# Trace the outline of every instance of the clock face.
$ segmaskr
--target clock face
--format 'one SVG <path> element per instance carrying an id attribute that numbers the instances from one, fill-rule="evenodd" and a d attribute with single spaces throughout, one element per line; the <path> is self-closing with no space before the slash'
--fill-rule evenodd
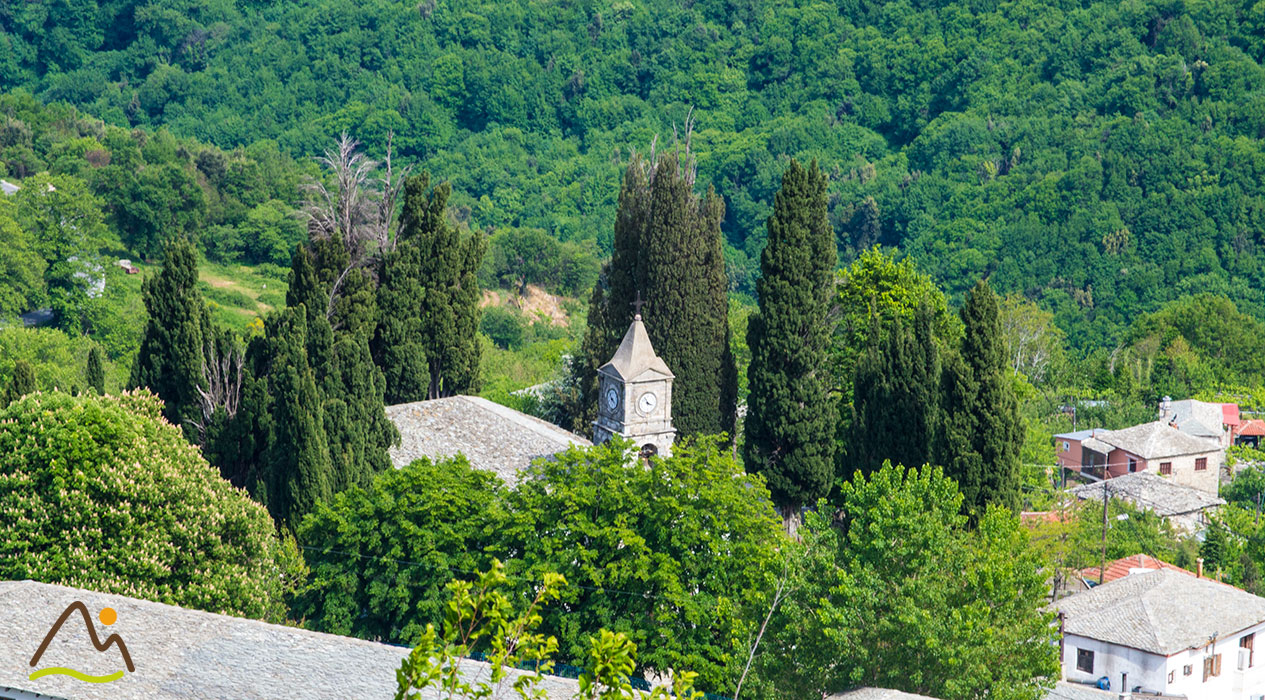
<path id="1" fill-rule="evenodd" d="M 651 392 L 647 392 L 640 395 L 638 402 L 638 407 L 641 412 L 647 414 L 653 411 L 657 403 L 657 398 L 655 394 Z"/>
<path id="2" fill-rule="evenodd" d="M 606 401 L 609 409 L 613 410 L 617 407 L 619 399 L 619 394 L 616 388 L 609 388 L 606 393 Z"/>

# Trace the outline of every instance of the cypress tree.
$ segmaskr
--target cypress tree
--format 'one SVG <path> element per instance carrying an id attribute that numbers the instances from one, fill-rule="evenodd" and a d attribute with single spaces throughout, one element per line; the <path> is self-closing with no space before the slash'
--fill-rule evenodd
<path id="1" fill-rule="evenodd" d="M 827 317 L 832 295 L 836 250 L 833 231 L 828 221 L 826 179 L 814 161 L 808 170 L 792 159 L 775 199 L 773 215 L 767 220 L 768 240 L 761 259 L 761 278 L 756 282 L 760 309 L 749 319 L 748 342 L 753 357 L 748 372 L 750 390 L 745 428 L 744 455 L 748 470 L 763 474 L 791 532 L 796 528 L 801 507 L 827 495 L 834 473 L 836 402 L 830 398 L 827 359 L 831 330 Z"/>
<path id="2" fill-rule="evenodd" d="M 949 357 L 942 375 L 940 423 L 936 452 L 937 460 L 958 482 L 964 497 L 963 509 L 977 519 L 987 504 L 994 503 L 1016 510 L 1020 503 L 1019 459 L 1023 430 L 1005 356 L 996 296 L 987 282 L 981 280 L 968 294 L 959 314 L 964 326 L 964 335 L 959 353 Z"/>
<path id="3" fill-rule="evenodd" d="M 292 258 L 292 266 L 289 274 L 286 301 L 287 308 L 305 308 L 306 348 L 309 363 L 319 383 L 323 381 L 325 373 L 332 362 L 333 333 L 325 313 L 328 302 L 328 287 L 319 279 L 312 252 L 302 244 L 298 244 Z"/>
<path id="4" fill-rule="evenodd" d="M 908 467 L 916 467 L 932 462 L 933 436 L 938 415 L 940 371 L 939 352 L 933 337 L 933 311 L 923 303 L 916 310 L 911 329 L 909 322 L 897 319 L 882 333 L 873 339 L 866 353 L 857 365 L 853 385 L 853 417 L 847 464 L 849 473 L 870 473 L 880 468 L 885 460 Z"/>
<path id="5" fill-rule="evenodd" d="M 705 198 L 697 198 L 692 191 L 692 179 L 687 177 L 676 154 L 668 154 L 658 163 L 650 186 L 649 209 L 641 239 L 645 268 L 643 319 L 654 348 L 675 374 L 672 402 L 673 422 L 679 435 L 733 433 L 737 373 L 729 346 L 728 307 L 720 227 L 725 205 L 710 187 Z"/>
<path id="6" fill-rule="evenodd" d="M 97 395 L 102 396 L 105 394 L 105 379 L 103 363 L 100 349 L 94 345 L 89 351 L 87 358 L 86 378 L 88 387 L 96 391 Z"/>
<path id="7" fill-rule="evenodd" d="M 367 486 L 374 475 L 392 466 L 387 449 L 398 440 L 398 432 L 384 411 L 384 381 L 381 371 L 373 364 L 367 341 L 361 334 L 337 333 L 332 355 L 333 363 L 326 375 L 323 386 L 323 409 L 331 463 L 331 489 L 336 493 L 352 486 Z"/>
<path id="8" fill-rule="evenodd" d="M 380 318 L 373 346 L 374 356 L 385 375 L 387 399 L 393 403 L 443 397 L 473 390 L 477 385 L 480 350 L 477 337 L 480 293 L 476 276 L 487 244 L 478 234 L 464 235 L 446 221 L 445 208 L 451 187 L 445 182 L 431 189 L 428 173 L 406 179 L 400 229 L 396 250 L 384 259 L 378 297 Z"/>
<path id="9" fill-rule="evenodd" d="M 204 336 L 210 329 L 209 313 L 196 287 L 198 279 L 196 254 L 191 243 L 182 239 L 168 244 L 163 268 L 157 276 L 146 279 L 142 285 L 144 301 L 149 317 L 129 382 L 130 387 L 148 387 L 164 401 L 164 416 L 173 424 L 186 427 L 186 420 L 195 417 L 200 409 L 197 387 L 202 377 Z"/>
<path id="10" fill-rule="evenodd" d="M 271 364 L 268 375 L 268 390 L 272 400 L 272 440 L 267 457 L 267 505 L 274 518 L 293 527 L 321 500 L 327 500 L 333 493 L 333 479 L 321 398 L 306 353 L 306 313 L 304 307 L 281 310 L 268 319 L 266 332 L 269 338 Z"/>
<path id="11" fill-rule="evenodd" d="M 20 359 L 15 361 L 13 373 L 9 384 L 5 391 L 3 399 L 3 405 L 7 405 L 21 397 L 36 391 L 37 386 L 35 374 L 31 365 L 25 360 Z"/>
<path id="12" fill-rule="evenodd" d="M 649 184 L 646 161 L 635 154 L 625 171 L 619 195 L 614 231 L 612 259 L 602 269 L 590 300 L 585 337 L 581 349 L 579 405 L 569 408 L 573 431 L 588 434 L 596 417 L 598 380 L 597 369 L 611 358 L 632 321 L 633 311 L 631 304 L 645 285 L 645 259 L 642 253 L 642 233 L 649 208 Z"/>

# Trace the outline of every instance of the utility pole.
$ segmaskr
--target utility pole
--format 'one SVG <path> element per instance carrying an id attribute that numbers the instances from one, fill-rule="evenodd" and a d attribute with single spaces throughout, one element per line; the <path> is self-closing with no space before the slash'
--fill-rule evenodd
<path id="1" fill-rule="evenodd" d="M 1106 474 L 1104 471 L 1103 486 L 1103 516 L 1100 571 L 1098 583 L 1101 585 L 1104 580 L 1106 556 L 1106 540 L 1108 520 L 1108 502 L 1109 498 L 1108 491 Z"/>

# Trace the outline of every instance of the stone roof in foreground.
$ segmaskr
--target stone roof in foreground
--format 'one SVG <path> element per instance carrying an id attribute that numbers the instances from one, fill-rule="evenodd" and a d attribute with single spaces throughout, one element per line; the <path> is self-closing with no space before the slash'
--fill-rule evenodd
<path id="1" fill-rule="evenodd" d="M 386 412 L 401 434 L 401 444 L 389 450 L 393 463 L 398 469 L 424 456 L 436 460 L 463 453 L 473 467 L 495 473 L 510 486 L 517 482 L 519 472 L 535 459 L 550 456 L 574 446 L 591 446 L 589 440 L 542 420 L 477 396 L 454 396 L 445 398 L 388 406 Z"/>
<path id="2" fill-rule="evenodd" d="M 1137 472 L 1105 480 L 1107 491 L 1111 497 L 1125 500 L 1140 508 L 1150 510 L 1163 517 L 1193 513 L 1225 504 L 1224 500 L 1203 490 L 1175 483 L 1168 478 L 1147 472 Z M 1078 486 L 1070 490 L 1072 494 L 1083 500 L 1102 500 L 1104 488 L 1102 481 Z"/>
<path id="3" fill-rule="evenodd" d="M 1187 649 L 1203 647 L 1212 636 L 1223 639 L 1265 620 L 1265 599 L 1224 584 L 1169 569 L 1160 569 L 1130 575 L 1060 600 L 1051 607 L 1064 613 L 1066 633 L 1167 656 Z"/>
<path id="4" fill-rule="evenodd" d="M 29 581 L 0 581 L 0 614 L 5 631 L 0 637 L 0 695 L 7 688 L 54 697 L 78 700 L 274 700 L 278 698 L 336 698 L 350 700 L 381 700 L 395 696 L 397 670 L 409 649 L 252 620 L 191 610 L 127 597 Z M 104 683 L 85 683 L 60 674 L 31 680 L 29 661 L 58 617 L 74 600 L 83 602 L 91 614 L 100 639 L 116 633 L 123 641 L 136 669 L 118 680 Z M 106 675 L 126 667 L 115 645 L 99 652 L 93 647 L 81 615 L 73 615 L 58 632 L 35 668 L 68 667 L 93 675 Z M 578 689 L 576 681 L 546 676 L 542 684 L 550 700 L 572 699 Z M 487 678 L 488 665 L 466 659 L 467 676 Z M 107 627 L 95 618 L 105 606 L 115 609 L 118 621 Z"/>

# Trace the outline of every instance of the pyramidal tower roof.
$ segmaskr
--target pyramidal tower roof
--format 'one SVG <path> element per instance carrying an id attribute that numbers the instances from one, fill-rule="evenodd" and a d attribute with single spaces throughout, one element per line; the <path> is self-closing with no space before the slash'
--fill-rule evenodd
<path id="1" fill-rule="evenodd" d="M 631 381 L 639 378 L 648 371 L 653 371 L 668 379 L 674 376 L 664 361 L 656 355 L 641 318 L 641 314 L 637 314 L 611 360 L 598 369 L 612 372 L 625 381 Z"/>

